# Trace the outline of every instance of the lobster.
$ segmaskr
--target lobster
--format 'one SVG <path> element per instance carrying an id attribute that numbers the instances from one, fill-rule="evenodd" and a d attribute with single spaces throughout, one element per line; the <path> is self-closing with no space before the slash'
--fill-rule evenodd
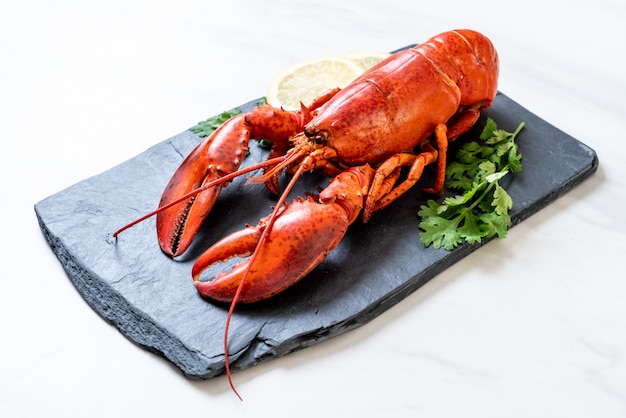
<path id="1" fill-rule="evenodd" d="M 228 329 L 236 303 L 250 303 L 269 298 L 291 286 L 309 273 L 338 245 L 350 225 L 361 216 L 366 223 L 373 214 L 386 207 L 418 182 L 426 166 L 436 163 L 434 183 L 424 192 L 440 194 L 444 184 L 448 142 L 453 141 L 472 127 L 482 112 L 490 106 L 496 94 L 499 68 L 498 55 L 490 40 L 478 32 L 462 29 L 442 33 L 417 46 L 397 52 L 365 72 L 345 88 L 332 90 L 298 111 L 291 111 L 265 104 L 229 119 L 195 148 L 183 161 L 164 190 L 158 209 L 119 230 L 115 234 L 155 214 L 159 244 L 165 253 L 173 257 L 181 255 L 188 248 L 217 199 L 221 189 L 238 176 L 263 168 L 263 175 L 252 178 L 251 182 L 264 183 L 271 192 L 279 194 L 278 176 L 286 170 L 292 176 L 270 214 L 253 227 L 249 225 L 212 245 L 194 264 L 191 275 L 201 297 L 230 305 L 224 332 L 225 369 L 231 388 L 239 396 L 232 382 L 228 358 Z M 333 179 L 317 196 L 312 194 L 287 202 L 288 195 L 300 177 L 314 169 Z M 240 169 L 250 139 L 266 139 L 274 144 L 267 161 Z M 199 278 L 209 266 L 234 257 L 246 259 L 208 282 Z"/>

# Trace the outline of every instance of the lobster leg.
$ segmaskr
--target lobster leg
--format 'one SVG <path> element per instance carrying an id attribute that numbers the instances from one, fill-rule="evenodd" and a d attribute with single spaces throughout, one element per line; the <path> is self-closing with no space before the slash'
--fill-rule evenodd
<path id="1" fill-rule="evenodd" d="M 363 213 L 363 221 L 367 222 L 374 213 L 386 207 L 415 185 L 419 181 L 426 166 L 436 161 L 440 155 L 437 173 L 436 188 L 440 177 L 445 176 L 445 151 L 447 147 L 446 134 L 446 127 L 443 123 L 436 128 L 437 143 L 444 149 L 435 150 L 429 143 L 422 145 L 420 154 L 405 153 L 395 154 L 380 165 L 373 180 L 367 199 Z M 410 167 L 409 172 L 405 180 L 396 186 L 400 173 L 400 167 Z M 443 165 L 440 160 L 444 160 Z"/>
<path id="2" fill-rule="evenodd" d="M 453 122 L 450 126 L 440 125 L 435 129 L 435 134 L 438 150 L 441 157 L 438 161 L 438 166 L 436 178 L 433 187 L 424 189 L 424 192 L 438 195 L 442 192 L 445 180 L 446 164 L 446 157 L 449 143 L 455 140 L 470 129 L 476 122 L 480 116 L 479 105 L 475 107 L 469 107 L 461 111 L 453 118 Z"/>
<path id="3" fill-rule="evenodd" d="M 435 136 L 437 144 L 437 149 L 441 158 L 438 159 L 437 170 L 434 185 L 430 188 L 424 189 L 424 192 L 438 195 L 442 192 L 445 180 L 445 176 L 447 161 L 447 154 L 449 139 L 447 134 L 448 130 L 447 126 L 443 124 L 436 126 L 435 132 Z"/>
<path id="4" fill-rule="evenodd" d="M 435 137 L 437 144 L 437 150 L 433 149 L 431 145 L 427 143 L 422 146 L 422 152 L 416 155 L 405 153 L 394 155 L 384 162 L 378 169 L 370 190 L 363 214 L 363 219 L 366 223 L 374 213 L 386 207 L 415 185 L 422 175 L 425 166 L 437 161 L 437 171 L 434 186 L 422 190 L 427 193 L 438 194 L 442 192 L 445 180 L 446 164 L 446 158 L 449 142 L 455 140 L 473 126 L 481 115 L 478 109 L 470 107 L 459 113 L 450 127 L 444 124 L 438 125 L 435 129 Z M 398 167 L 409 166 L 410 170 L 404 182 L 394 187 L 400 173 Z"/>

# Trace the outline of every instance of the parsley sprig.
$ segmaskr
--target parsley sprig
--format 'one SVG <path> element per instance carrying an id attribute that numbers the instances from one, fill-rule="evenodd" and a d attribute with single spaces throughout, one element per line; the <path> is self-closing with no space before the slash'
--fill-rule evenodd
<path id="1" fill-rule="evenodd" d="M 199 122 L 195 125 L 188 129 L 192 132 L 197 134 L 200 138 L 204 138 L 208 136 L 225 122 L 232 117 L 238 115 L 242 113 L 242 111 L 238 106 L 229 110 L 224 110 L 221 114 L 213 116 L 203 121 Z M 266 99 L 267 98 L 263 97 L 256 101 L 256 106 L 261 106 L 266 103 Z"/>
<path id="2" fill-rule="evenodd" d="M 422 218 L 419 227 L 424 231 L 419 234 L 424 245 L 451 250 L 463 242 L 478 243 L 484 238 L 498 237 L 504 238 L 511 223 L 509 212 L 513 203 L 511 197 L 498 182 L 510 172 L 516 173 L 522 170 L 521 157 L 515 139 L 524 126 L 522 122 L 513 133 L 498 129 L 494 119 L 488 118 L 480 137 L 481 142 L 475 141 L 462 145 L 457 153 L 457 160 L 448 165 L 446 172 L 448 188 L 462 193 L 451 197 L 446 197 L 441 204 L 429 199 L 426 205 L 422 205 L 418 214 Z"/>
<path id="3" fill-rule="evenodd" d="M 229 119 L 234 116 L 242 113 L 239 108 L 232 108 L 234 109 L 227 110 L 218 115 L 213 116 L 204 121 L 202 121 L 190 128 L 191 132 L 198 134 L 199 137 L 204 138 L 209 135 L 225 122 Z"/>

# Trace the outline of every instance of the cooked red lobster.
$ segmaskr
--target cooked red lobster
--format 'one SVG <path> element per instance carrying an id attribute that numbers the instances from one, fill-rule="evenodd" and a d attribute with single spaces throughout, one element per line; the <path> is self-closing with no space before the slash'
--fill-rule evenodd
<path id="1" fill-rule="evenodd" d="M 474 125 L 482 111 L 490 106 L 496 94 L 498 75 L 498 55 L 491 42 L 482 34 L 469 30 L 456 30 L 437 35 L 423 44 L 396 53 L 365 72 L 344 89 L 336 89 L 296 112 L 264 105 L 230 119 L 198 145 L 178 168 L 164 191 L 157 214 L 157 230 L 160 247 L 169 255 L 178 256 L 188 248 L 224 186 L 235 177 L 260 169 L 266 170 L 257 181 L 264 182 L 271 191 L 279 193 L 278 175 L 285 170 L 293 175 L 270 215 L 260 221 L 258 225 L 233 233 L 213 245 L 196 262 L 191 272 L 198 291 L 203 297 L 231 304 L 225 332 L 226 371 L 230 378 L 227 349 L 228 326 L 235 304 L 254 302 L 268 298 L 292 285 L 316 267 L 341 240 L 347 229 L 361 214 L 364 222 L 415 185 L 427 165 L 437 163 L 435 182 L 426 192 L 440 193 L 444 183 L 447 145 Z M 287 202 L 287 196 L 302 174 L 317 169 L 334 180 L 320 194 Z M 272 141 L 273 149 L 267 161 L 239 170 L 251 138 Z M 198 278 L 209 266 L 235 256 L 248 258 L 228 272 L 220 273 L 212 281 L 202 281 Z"/>

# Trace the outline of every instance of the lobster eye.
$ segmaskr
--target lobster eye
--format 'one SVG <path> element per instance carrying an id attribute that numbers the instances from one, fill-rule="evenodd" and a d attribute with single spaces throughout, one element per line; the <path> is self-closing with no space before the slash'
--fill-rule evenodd
<path id="1" fill-rule="evenodd" d="M 326 142 L 328 136 L 328 132 L 326 131 L 321 131 L 316 128 L 317 127 L 312 126 L 304 128 L 304 132 L 305 136 L 310 139 L 315 143 L 318 144 L 322 144 Z"/>

